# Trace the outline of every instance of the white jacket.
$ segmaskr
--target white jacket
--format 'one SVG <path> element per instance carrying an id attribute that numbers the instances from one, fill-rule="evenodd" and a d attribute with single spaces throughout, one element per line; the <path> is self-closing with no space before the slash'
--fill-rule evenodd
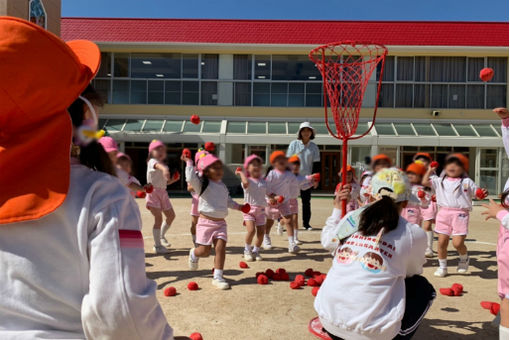
<path id="1" fill-rule="evenodd" d="M 0 339 L 173 339 L 172 331 L 155 297 L 156 283 L 147 279 L 145 271 L 145 257 L 141 232 L 141 221 L 138 207 L 126 188 L 115 178 L 106 174 L 93 171 L 82 165 L 71 165 L 69 192 L 63 204 L 52 213 L 38 220 L 9 224 L 0 226 Z"/>
<path id="2" fill-rule="evenodd" d="M 405 309 L 405 278 L 422 273 L 422 267 L 425 261 L 426 235 L 421 228 L 400 218 L 397 228 L 383 235 L 378 245 L 374 242 L 376 237 L 365 237 L 357 232 L 348 237 L 341 246 L 337 236 L 341 223 L 348 222 L 351 216 L 356 216 L 357 210 L 349 213 L 341 220 L 341 210 L 335 209 L 322 231 L 321 240 L 323 246 L 334 253 L 332 266 L 314 302 L 314 306 L 325 329 L 337 336 L 348 340 L 391 339 L 399 332 Z M 357 218 L 351 218 L 351 222 L 358 223 Z"/>

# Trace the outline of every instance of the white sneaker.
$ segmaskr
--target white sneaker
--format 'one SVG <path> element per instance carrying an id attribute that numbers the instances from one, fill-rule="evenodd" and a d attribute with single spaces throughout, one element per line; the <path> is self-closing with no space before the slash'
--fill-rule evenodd
<path id="1" fill-rule="evenodd" d="M 253 255 L 251 251 L 246 251 L 245 249 L 244 254 L 244 258 L 247 262 L 251 262 L 255 260 L 254 259 Z"/>
<path id="2" fill-rule="evenodd" d="M 457 268 L 457 272 L 460 273 L 464 273 L 468 272 L 469 264 L 469 256 L 466 260 L 466 261 L 459 260 L 458 266 Z"/>
<path id="3" fill-rule="evenodd" d="M 425 252 L 425 257 L 430 258 L 434 257 L 434 252 L 429 248 L 427 248 Z"/>
<path id="4" fill-rule="evenodd" d="M 171 245 L 165 237 L 163 237 L 165 236 L 161 237 L 160 241 L 162 245 L 166 247 L 170 247 Z"/>
<path id="5" fill-rule="evenodd" d="M 289 245 L 288 252 L 293 254 L 297 254 L 300 250 L 300 248 L 295 244 L 291 244 L 293 245 Z"/>
<path id="6" fill-rule="evenodd" d="M 252 257 L 253 257 L 255 261 L 262 261 L 263 259 L 257 251 L 256 253 L 252 253 Z"/>
<path id="7" fill-rule="evenodd" d="M 224 290 L 226 290 L 230 288 L 230 286 L 228 282 L 223 278 L 217 279 L 216 278 L 212 280 L 212 285 L 219 289 Z"/>
<path id="8" fill-rule="evenodd" d="M 262 246 L 265 250 L 270 250 L 272 249 L 271 238 L 270 239 L 269 235 L 265 234 Z"/>
<path id="9" fill-rule="evenodd" d="M 283 235 L 283 229 L 280 223 L 278 223 L 276 230 L 276 234 L 280 236 Z"/>
<path id="10" fill-rule="evenodd" d="M 188 258 L 189 268 L 192 270 L 197 270 L 198 268 L 198 258 L 197 261 L 193 261 L 192 259 L 192 255 L 191 255 L 195 248 L 191 248 L 189 252 L 189 260 Z"/>
<path id="11" fill-rule="evenodd" d="M 153 251 L 157 254 L 167 254 L 171 252 L 168 249 L 162 245 L 158 245 L 160 246 L 155 246 L 153 247 Z"/>
<path id="12" fill-rule="evenodd" d="M 296 245 L 302 245 L 303 243 L 303 242 L 297 239 L 294 240 L 296 241 L 294 241 Z"/>
<path id="13" fill-rule="evenodd" d="M 441 267 L 437 268 L 435 272 L 434 271 L 434 276 L 439 277 L 446 277 L 447 275 L 447 268 L 439 268 Z"/>

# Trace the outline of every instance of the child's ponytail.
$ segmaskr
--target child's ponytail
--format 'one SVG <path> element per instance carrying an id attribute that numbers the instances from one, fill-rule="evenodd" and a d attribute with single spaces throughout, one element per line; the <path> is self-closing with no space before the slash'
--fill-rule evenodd
<path id="1" fill-rule="evenodd" d="M 205 174 L 201 176 L 201 189 L 199 195 L 200 196 L 204 193 L 208 186 L 209 184 L 209 180 L 208 178 Z"/>
<path id="2" fill-rule="evenodd" d="M 383 227 L 386 233 L 393 230 L 397 227 L 400 215 L 398 205 L 388 196 L 382 196 L 382 198 L 375 202 L 367 206 L 361 214 L 358 231 L 364 236 L 374 236 L 378 234 Z"/>

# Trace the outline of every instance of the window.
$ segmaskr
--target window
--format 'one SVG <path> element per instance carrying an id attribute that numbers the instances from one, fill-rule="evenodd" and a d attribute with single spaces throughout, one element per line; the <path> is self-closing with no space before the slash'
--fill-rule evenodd
<path id="1" fill-rule="evenodd" d="M 198 105 L 199 103 L 199 85 L 198 81 L 183 81 L 182 84 L 182 104 L 187 105 Z"/>
<path id="2" fill-rule="evenodd" d="M 253 105 L 256 106 L 270 106 L 270 83 L 259 83 L 257 82 L 253 84 L 254 89 L 253 92 Z"/>
<path id="3" fill-rule="evenodd" d="M 135 54 L 131 54 L 131 61 L 130 65 L 131 69 L 131 78 L 181 78 L 181 55 L 176 53 L 170 54 Z"/>
<path id="4" fill-rule="evenodd" d="M 304 93 L 305 84 L 303 83 L 289 83 L 288 106 L 291 107 L 300 107 L 304 106 L 305 102 Z"/>
<path id="5" fill-rule="evenodd" d="M 470 81 L 480 82 L 479 74 L 480 70 L 484 68 L 484 58 L 468 58 L 468 71 L 467 80 Z"/>
<path id="6" fill-rule="evenodd" d="M 219 58 L 217 54 L 204 54 L 202 55 L 201 66 L 201 78 L 204 79 L 218 79 L 218 64 Z"/>
<path id="7" fill-rule="evenodd" d="M 129 102 L 129 80 L 114 80 L 113 82 L 113 86 L 112 103 L 115 104 L 128 104 Z"/>
<path id="8" fill-rule="evenodd" d="M 117 77 L 129 77 L 129 54 L 125 54 L 115 53 L 114 56 L 114 76 Z"/>
<path id="9" fill-rule="evenodd" d="M 182 128 L 183 122 L 184 121 L 175 121 L 167 120 L 164 126 L 163 130 L 167 132 L 180 132 Z"/>
<path id="10" fill-rule="evenodd" d="M 227 133 L 231 133 L 244 134 L 246 133 L 246 122 L 228 122 L 227 131 Z"/>
<path id="11" fill-rule="evenodd" d="M 285 123 L 269 122 L 268 125 L 268 133 L 271 134 L 279 134 L 284 135 L 287 133 Z"/>
<path id="12" fill-rule="evenodd" d="M 482 85 L 468 85 L 467 88 L 466 108 L 479 108 L 483 109 L 484 107 L 484 86 Z"/>
<path id="13" fill-rule="evenodd" d="M 264 122 L 248 122 L 248 133 L 261 134 L 266 134 L 266 123 Z"/>
<path id="14" fill-rule="evenodd" d="M 414 86 L 414 107 L 430 107 L 430 85 L 418 84 Z"/>
<path id="15" fill-rule="evenodd" d="M 176 105 L 182 104 L 181 103 L 181 81 L 165 81 L 165 104 Z"/>
<path id="16" fill-rule="evenodd" d="M 271 86 L 271 106 L 287 106 L 287 88 L 288 84 L 286 83 L 272 83 Z"/>
<path id="17" fill-rule="evenodd" d="M 218 83 L 216 82 L 205 82 L 205 81 L 201 83 L 201 105 L 217 105 L 217 101 L 218 97 L 217 90 Z"/>
<path id="18" fill-rule="evenodd" d="M 448 85 L 432 85 L 432 93 L 431 98 L 432 100 L 431 104 L 432 108 L 447 108 L 448 106 Z"/>
<path id="19" fill-rule="evenodd" d="M 231 155 L 231 163 L 238 164 L 243 164 L 245 157 L 245 145 L 243 144 L 226 144 L 228 145 L 226 146 L 231 148 L 230 157 Z"/>
<path id="20" fill-rule="evenodd" d="M 254 66 L 255 72 L 254 79 L 270 79 L 271 75 L 270 76 L 271 64 L 271 57 L 268 55 L 256 55 L 255 58 L 255 62 Z"/>
<path id="21" fill-rule="evenodd" d="M 143 132 L 159 132 L 161 129 L 163 125 L 164 121 L 162 120 L 146 120 L 145 124 L 142 129 Z"/>
<path id="22" fill-rule="evenodd" d="M 182 78 L 190 78 L 197 79 L 198 77 L 198 55 L 196 54 L 183 54 L 182 57 Z"/>
<path id="23" fill-rule="evenodd" d="M 413 105 L 413 85 L 411 84 L 397 84 L 396 87 L 396 99 L 395 106 L 398 107 L 412 107 Z"/>
<path id="24" fill-rule="evenodd" d="M 250 55 L 234 55 L 234 68 L 233 72 L 234 76 L 234 79 L 243 80 L 251 80 L 252 78 L 252 56 Z"/>
<path id="25" fill-rule="evenodd" d="M 99 93 L 103 101 L 107 102 L 105 103 L 110 103 L 110 80 L 106 79 L 99 79 L 95 78 L 93 81 L 93 86 L 95 90 Z"/>
<path id="26" fill-rule="evenodd" d="M 297 55 L 272 55 L 272 80 L 320 80 L 321 76 L 314 64 L 307 56 Z"/>
<path id="27" fill-rule="evenodd" d="M 147 81 L 143 80 L 131 80 L 130 93 L 130 103 L 133 104 L 146 104 L 147 102 Z"/>
<path id="28" fill-rule="evenodd" d="M 248 145 L 248 155 L 255 154 L 262 158 L 263 162 L 264 163 L 265 163 L 266 155 L 266 146 L 264 145 Z"/>
<path id="29" fill-rule="evenodd" d="M 398 57 L 397 60 L 397 80 L 402 81 L 412 81 L 414 78 L 414 57 Z"/>
<path id="30" fill-rule="evenodd" d="M 234 86 L 234 105 L 237 106 L 251 106 L 251 94 L 252 84 L 250 83 L 235 83 Z"/>
<path id="31" fill-rule="evenodd" d="M 101 52 L 101 64 L 96 76 L 97 77 L 110 77 L 112 76 L 111 63 L 111 53 L 109 53 Z"/>
<path id="32" fill-rule="evenodd" d="M 386 84 L 382 83 L 381 88 L 379 96 L 379 106 L 382 107 L 393 107 L 394 101 L 394 85 L 392 84 Z"/>
<path id="33" fill-rule="evenodd" d="M 30 0 L 29 3 L 29 21 L 45 29 L 47 28 L 47 15 L 45 9 L 41 0 Z"/>
<path id="34" fill-rule="evenodd" d="M 494 76 L 492 80 L 490 81 L 495 82 L 501 82 L 503 83 L 507 82 L 507 62 L 508 62 L 507 58 L 495 57 L 488 57 L 487 60 L 487 66 L 493 68 L 494 72 Z"/>
<path id="35" fill-rule="evenodd" d="M 150 104 L 164 104 L 164 82 L 162 81 L 154 81 L 150 80 L 149 82 L 148 80 L 148 90 L 147 103 Z"/>
<path id="36" fill-rule="evenodd" d="M 204 121 L 204 126 L 202 130 L 202 132 L 207 133 L 219 133 L 221 129 L 221 122 L 219 121 Z"/>
<path id="37" fill-rule="evenodd" d="M 395 67 L 394 62 L 395 64 L 395 57 L 391 56 L 387 56 L 385 60 L 385 64 L 383 72 L 383 81 L 393 81 L 394 79 L 394 75 Z M 376 79 L 379 80 L 380 78 L 380 73 L 382 68 L 382 64 L 380 62 L 377 66 L 376 75 Z"/>
<path id="38" fill-rule="evenodd" d="M 320 83 L 307 83 L 306 86 L 306 106 L 311 107 L 318 107 L 322 106 L 322 84 Z"/>
<path id="39" fill-rule="evenodd" d="M 418 135 L 423 136 L 436 136 L 436 134 L 432 128 L 430 124 L 427 124 L 413 123 L 413 125 Z"/>
<path id="40" fill-rule="evenodd" d="M 465 108 L 465 93 L 466 87 L 463 85 L 449 85 L 449 108 Z"/>
<path id="41" fill-rule="evenodd" d="M 506 102 L 507 90 L 506 85 L 488 85 L 487 88 L 487 108 L 504 107 L 506 107 Z"/>
<path id="42" fill-rule="evenodd" d="M 430 75 L 430 81 L 439 82 L 466 82 L 466 57 L 430 57 L 430 66 L 428 70 Z"/>

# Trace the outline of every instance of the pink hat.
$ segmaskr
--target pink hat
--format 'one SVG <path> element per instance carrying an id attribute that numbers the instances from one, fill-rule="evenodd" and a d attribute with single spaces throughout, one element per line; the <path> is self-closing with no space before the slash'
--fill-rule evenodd
<path id="1" fill-rule="evenodd" d="M 131 161 L 131 160 L 130 156 L 122 152 L 118 152 L 116 156 L 118 158 L 116 159 L 122 158 L 126 158 Z"/>
<path id="2" fill-rule="evenodd" d="M 101 137 L 98 141 L 103 147 L 106 152 L 108 153 L 114 151 L 118 151 L 118 146 L 114 139 L 110 137 L 106 136 L 107 137 Z"/>
<path id="3" fill-rule="evenodd" d="M 153 139 L 149 146 L 149 153 L 150 153 L 155 149 L 161 146 L 166 146 L 160 141 L 155 139 L 154 141 Z"/>
<path id="4" fill-rule="evenodd" d="M 199 157 L 198 161 L 196 165 L 197 170 L 201 173 L 203 173 L 203 171 L 214 163 L 218 161 L 222 161 L 219 158 L 212 154 L 208 153 L 204 151 Z"/>
<path id="5" fill-rule="evenodd" d="M 247 173 L 247 169 L 249 164 L 253 161 L 253 160 L 258 159 L 262 164 L 263 162 L 262 158 L 255 154 L 252 154 L 246 158 L 243 165 L 244 168 L 246 173 Z"/>
<path id="6" fill-rule="evenodd" d="M 203 157 L 208 153 L 202 148 L 199 148 L 195 154 L 195 159 L 194 157 L 195 162 L 195 166 L 197 164 L 201 156 L 202 157 Z M 202 156 L 203 154 L 204 156 Z"/>

